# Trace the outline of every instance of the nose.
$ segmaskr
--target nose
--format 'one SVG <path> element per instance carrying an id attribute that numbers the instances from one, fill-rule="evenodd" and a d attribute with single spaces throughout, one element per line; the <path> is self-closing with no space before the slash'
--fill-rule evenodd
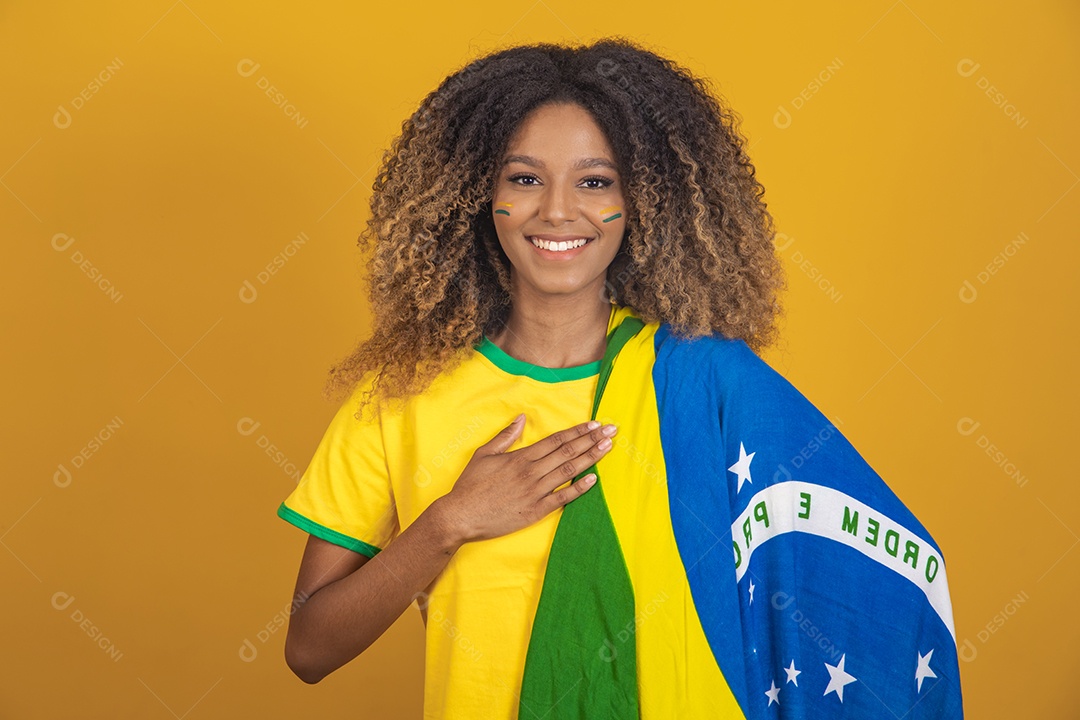
<path id="1" fill-rule="evenodd" d="M 550 224 L 555 225 L 576 219 L 578 215 L 577 197 L 572 184 L 556 181 L 547 186 L 543 192 L 538 211 L 539 219 Z"/>

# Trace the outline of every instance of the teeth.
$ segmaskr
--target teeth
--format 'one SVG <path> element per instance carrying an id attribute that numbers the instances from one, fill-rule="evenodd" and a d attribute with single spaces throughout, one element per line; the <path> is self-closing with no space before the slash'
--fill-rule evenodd
<path id="1" fill-rule="evenodd" d="M 531 237 L 530 240 L 536 247 L 551 251 L 559 252 L 579 247 L 589 242 L 586 238 L 579 238 L 569 242 L 563 241 L 557 243 L 541 240 Z"/>

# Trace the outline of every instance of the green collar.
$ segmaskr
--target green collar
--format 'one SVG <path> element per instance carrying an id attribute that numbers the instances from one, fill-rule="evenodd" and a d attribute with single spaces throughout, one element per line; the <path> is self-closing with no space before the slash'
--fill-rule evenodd
<path id="1" fill-rule="evenodd" d="M 564 368 L 549 368 L 529 363 L 512 357 L 492 342 L 486 335 L 482 335 L 480 342 L 474 345 L 474 349 L 483 355 L 499 369 L 509 374 L 529 377 L 536 380 L 551 383 L 582 379 L 598 375 L 602 372 L 604 359 L 582 365 Z M 620 348 L 628 336 L 622 336 L 613 344 L 613 338 L 619 329 L 618 325 L 608 332 L 605 351 L 611 350 L 614 344 Z M 619 326 L 627 325 L 627 332 L 632 326 L 633 330 L 632 335 L 644 325 L 639 319 L 625 316 Z M 609 329 L 618 308 L 613 304 L 609 318 Z M 627 323 L 632 318 L 634 322 Z"/>
<path id="2" fill-rule="evenodd" d="M 571 380 L 576 380 L 598 375 L 600 371 L 601 364 L 600 360 L 577 366 L 562 368 L 549 368 L 536 365 L 517 359 L 509 355 L 484 335 L 481 340 L 474 348 L 501 370 L 509 374 L 526 376 L 540 381 L 553 383 Z"/>

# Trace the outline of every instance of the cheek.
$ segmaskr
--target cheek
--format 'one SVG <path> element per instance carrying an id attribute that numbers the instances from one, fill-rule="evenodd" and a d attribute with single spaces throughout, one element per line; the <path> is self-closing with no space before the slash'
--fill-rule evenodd
<path id="1" fill-rule="evenodd" d="M 619 245 L 625 239 L 627 222 L 626 224 L 625 210 L 620 207 L 618 211 L 610 212 L 599 221 L 598 226 L 601 231 L 606 237 L 619 239 Z"/>
<path id="2" fill-rule="evenodd" d="M 503 201 L 496 197 L 492 204 L 492 212 L 495 223 L 509 221 L 514 215 L 514 203 L 507 201 Z"/>
<path id="3" fill-rule="evenodd" d="M 625 222 L 625 210 L 621 203 L 607 203 L 603 207 L 599 208 L 596 214 L 600 227 L 609 228 L 617 232 L 621 232 L 621 227 Z"/>
<path id="4" fill-rule="evenodd" d="M 512 257 L 521 251 L 520 244 L 517 240 L 520 234 L 520 228 L 516 225 L 512 216 L 508 216 L 497 214 L 493 216 L 497 239 L 499 244 L 508 257 Z"/>
<path id="5" fill-rule="evenodd" d="M 513 209 L 496 207 L 493 211 L 492 216 L 493 223 L 497 234 L 500 238 L 508 237 L 511 233 L 515 232 L 517 227 L 513 213 Z"/>
<path id="6" fill-rule="evenodd" d="M 510 202 L 501 202 L 496 200 L 493 204 L 491 217 L 498 233 L 503 234 L 519 233 L 524 219 L 529 216 L 528 208 L 518 201 Z"/>

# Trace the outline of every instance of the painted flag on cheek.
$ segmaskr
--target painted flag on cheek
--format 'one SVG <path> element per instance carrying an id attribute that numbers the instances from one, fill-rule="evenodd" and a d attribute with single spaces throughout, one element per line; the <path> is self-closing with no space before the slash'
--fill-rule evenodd
<path id="1" fill-rule="evenodd" d="M 667 326 L 628 316 L 610 336 L 597 387 L 593 417 L 619 427 L 612 450 L 594 465 L 598 484 L 564 508 L 552 544 L 525 660 L 518 716 L 522 718 L 961 718 L 962 705 L 955 635 L 944 558 L 930 534 L 838 430 L 807 398 L 740 341 L 718 337 L 676 339 Z"/>

